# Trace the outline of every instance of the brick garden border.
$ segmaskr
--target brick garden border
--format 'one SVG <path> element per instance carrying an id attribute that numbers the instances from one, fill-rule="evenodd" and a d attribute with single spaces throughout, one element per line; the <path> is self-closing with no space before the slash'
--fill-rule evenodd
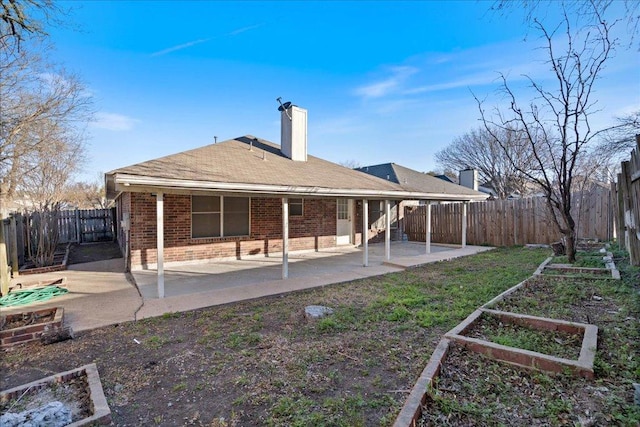
<path id="1" fill-rule="evenodd" d="M 447 356 L 452 339 L 457 338 L 455 333 L 463 324 L 469 326 L 471 318 L 476 319 L 484 312 L 497 312 L 486 308 L 495 304 L 527 284 L 528 280 L 541 275 L 546 266 L 554 259 L 549 256 L 536 270 L 533 275 L 495 297 L 483 305 L 445 335 L 441 340 L 432 354 L 430 359 L 411 391 L 392 427 L 415 427 L 422 414 L 422 407 L 426 404 L 428 391 L 433 387 L 434 380 L 440 373 L 441 367 Z M 547 358 L 551 358 L 553 366 L 569 366 L 573 371 L 593 376 L 593 362 L 597 345 L 597 329 L 595 325 L 582 324 L 546 318 L 536 318 L 535 316 L 517 315 L 507 312 L 499 312 L 520 317 L 537 319 L 550 327 L 584 328 L 583 343 L 578 361 L 567 359 L 557 358 L 539 353 L 503 346 L 485 341 L 492 353 L 490 357 L 494 358 L 501 353 L 511 350 L 517 350 L 525 362 L 534 360 L 543 366 L 547 366 Z M 619 272 L 616 268 L 611 253 L 608 253 L 612 267 L 608 266 L 615 278 L 615 272 L 619 276 Z M 461 337 L 466 340 L 476 340 L 471 338 Z M 469 349 L 475 351 L 474 347 Z"/>
<path id="2" fill-rule="evenodd" d="M 620 273 L 613 260 L 613 255 L 611 252 L 607 252 L 602 258 L 603 263 L 605 264 L 605 268 L 581 267 L 576 267 L 566 264 L 547 264 L 542 270 L 555 270 L 570 273 L 585 274 L 588 276 L 582 276 L 579 278 L 592 279 L 607 279 L 620 280 L 621 278 Z M 553 275 L 551 274 L 547 276 L 568 277 L 561 275 Z M 589 277 L 589 275 L 593 275 L 593 277 Z"/>
<path id="3" fill-rule="evenodd" d="M 20 275 L 28 275 L 46 273 L 61 271 L 67 270 L 67 265 L 69 256 L 70 248 L 70 244 L 67 245 L 64 256 L 60 264 L 56 264 L 49 266 L 44 267 L 28 268 L 20 269 L 19 272 Z"/>
<path id="4" fill-rule="evenodd" d="M 64 316 L 64 309 L 61 307 L 52 307 L 29 312 L 23 312 L 5 315 L 2 316 L 0 323 L 5 324 L 10 322 L 17 318 L 21 318 L 25 315 L 36 315 L 43 316 L 55 312 L 53 320 L 47 322 L 37 323 L 9 329 L 4 329 L 0 330 L 0 348 L 7 348 L 17 344 L 21 344 L 39 339 L 45 331 L 59 329 L 63 328 Z"/>
<path id="5" fill-rule="evenodd" d="M 434 379 L 439 375 L 442 364 L 446 358 L 448 353 L 451 340 L 446 338 L 446 333 L 432 354 L 430 359 L 411 391 L 393 425 L 393 427 L 415 427 L 422 414 L 422 406 L 426 403 L 428 391 L 432 388 Z M 526 284 L 531 278 L 541 274 L 543 269 L 554 257 L 549 257 L 541 263 L 532 276 L 503 292 L 482 306 L 485 307 L 500 301 Z"/>
<path id="6" fill-rule="evenodd" d="M 448 354 L 451 341 L 443 337 L 432 354 L 430 360 L 412 389 L 392 427 L 415 427 L 422 414 L 422 407 L 426 404 L 428 391 L 433 388 L 433 381 L 440 373 L 441 367 Z"/>
<path id="7" fill-rule="evenodd" d="M 503 361 L 517 366 L 555 373 L 559 373 L 567 369 L 576 375 L 591 379 L 594 375 L 593 366 L 597 344 L 597 337 L 598 329 L 595 325 L 579 323 L 547 318 L 486 309 L 478 309 L 444 336 L 449 339 L 455 341 L 468 349 L 486 356 L 492 359 Z M 507 346 L 480 339 L 468 337 L 464 334 L 473 327 L 485 313 L 498 317 L 502 322 L 520 325 L 533 329 L 545 331 L 559 331 L 571 334 L 582 334 L 583 338 L 579 357 L 577 360 L 557 357 L 541 353 Z"/>
<path id="8" fill-rule="evenodd" d="M 86 374 L 87 384 L 89 397 L 93 411 L 93 415 L 68 425 L 68 427 L 75 427 L 89 425 L 106 425 L 111 423 L 111 412 L 106 400 L 96 365 L 93 363 L 75 369 L 60 373 L 26 384 L 6 390 L 0 392 L 0 402 L 6 402 L 18 398 L 23 394 L 34 394 L 39 390 L 51 383 L 61 383 L 81 376 Z"/>

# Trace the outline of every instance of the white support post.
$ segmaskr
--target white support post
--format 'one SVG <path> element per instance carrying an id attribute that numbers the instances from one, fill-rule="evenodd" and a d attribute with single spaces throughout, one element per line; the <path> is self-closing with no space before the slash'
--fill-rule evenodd
<path id="1" fill-rule="evenodd" d="M 466 248 L 467 236 L 467 208 L 468 202 L 463 202 L 462 213 L 462 245 L 461 243 L 462 248 Z"/>
<path id="2" fill-rule="evenodd" d="M 164 282 L 164 222 L 163 193 L 159 191 L 156 196 L 157 200 L 156 206 L 157 214 L 156 220 L 157 222 L 157 282 L 158 298 L 164 298 L 165 295 Z"/>
<path id="3" fill-rule="evenodd" d="M 368 224 L 368 200 L 363 198 L 363 215 L 362 213 L 363 221 L 362 237 L 363 251 L 363 266 L 366 267 L 368 266 Z"/>
<path id="4" fill-rule="evenodd" d="M 429 254 L 431 253 L 431 201 L 428 201 L 427 205 L 426 206 L 426 253 Z"/>
<path id="5" fill-rule="evenodd" d="M 282 230 L 283 240 L 282 244 L 283 250 L 282 273 L 282 279 L 288 279 L 288 256 L 289 222 L 289 209 L 288 198 L 282 198 L 282 222 L 283 232 Z"/>
<path id="6" fill-rule="evenodd" d="M 390 241 L 391 233 L 391 229 L 390 231 L 391 225 L 390 204 L 389 200 L 385 200 L 384 204 L 385 214 L 385 258 L 388 262 L 391 258 Z"/>

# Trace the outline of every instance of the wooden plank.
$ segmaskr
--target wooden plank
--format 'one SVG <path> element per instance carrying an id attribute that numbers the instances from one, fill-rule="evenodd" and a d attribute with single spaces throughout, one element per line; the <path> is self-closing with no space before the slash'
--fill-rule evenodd
<path id="1" fill-rule="evenodd" d="M 544 198 L 539 197 L 513 200 L 477 202 L 469 205 L 467 225 L 467 244 L 484 244 L 499 246 L 522 245 L 529 243 L 550 243 L 560 238 Z M 608 189 L 602 189 L 591 192 L 576 193 L 574 199 L 579 237 L 596 237 L 602 240 L 609 240 L 613 226 L 613 217 L 611 213 L 612 192 Z M 432 209 L 432 242 L 459 244 L 461 240 L 462 218 L 462 203 L 449 203 L 447 204 L 433 204 Z M 425 232 L 424 205 L 405 212 L 406 224 L 406 233 L 411 241 L 425 241 Z"/>

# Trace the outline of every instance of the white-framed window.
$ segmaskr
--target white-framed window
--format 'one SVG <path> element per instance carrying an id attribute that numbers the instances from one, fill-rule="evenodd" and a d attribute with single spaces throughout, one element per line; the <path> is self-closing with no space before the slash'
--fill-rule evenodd
<path id="1" fill-rule="evenodd" d="M 289 206 L 289 216 L 303 216 L 303 211 L 304 213 L 303 206 L 304 208 L 303 200 L 302 198 L 293 198 L 288 200 Z"/>
<path id="2" fill-rule="evenodd" d="M 198 196 L 194 195 L 191 199 L 191 211 L 192 223 L 191 232 L 192 238 L 200 238 L 242 236 L 249 235 L 250 213 L 250 198 L 240 197 L 214 196 Z"/>
<path id="3" fill-rule="evenodd" d="M 337 202 L 337 219 L 340 220 L 348 220 L 349 218 L 349 200 L 347 199 L 338 199 Z"/>

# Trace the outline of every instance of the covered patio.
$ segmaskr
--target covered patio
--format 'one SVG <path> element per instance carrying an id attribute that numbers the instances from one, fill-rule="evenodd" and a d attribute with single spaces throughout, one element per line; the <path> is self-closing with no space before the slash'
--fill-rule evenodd
<path id="1" fill-rule="evenodd" d="M 157 270 L 143 270 L 131 272 L 144 301 L 136 316 L 137 319 L 156 316 L 169 312 L 176 312 L 216 305 L 338 283 L 400 271 L 413 266 L 470 255 L 491 249 L 491 247 L 431 245 L 431 253 L 425 253 L 425 243 L 403 242 L 391 242 L 393 256 L 387 261 L 385 244 L 369 244 L 369 267 L 364 267 L 362 261 L 363 249 L 351 246 L 315 251 L 289 252 L 289 268 L 292 274 L 287 280 L 282 278 L 282 256 L 259 256 L 202 263 L 182 264 L 164 268 L 165 298 L 157 298 Z"/>

